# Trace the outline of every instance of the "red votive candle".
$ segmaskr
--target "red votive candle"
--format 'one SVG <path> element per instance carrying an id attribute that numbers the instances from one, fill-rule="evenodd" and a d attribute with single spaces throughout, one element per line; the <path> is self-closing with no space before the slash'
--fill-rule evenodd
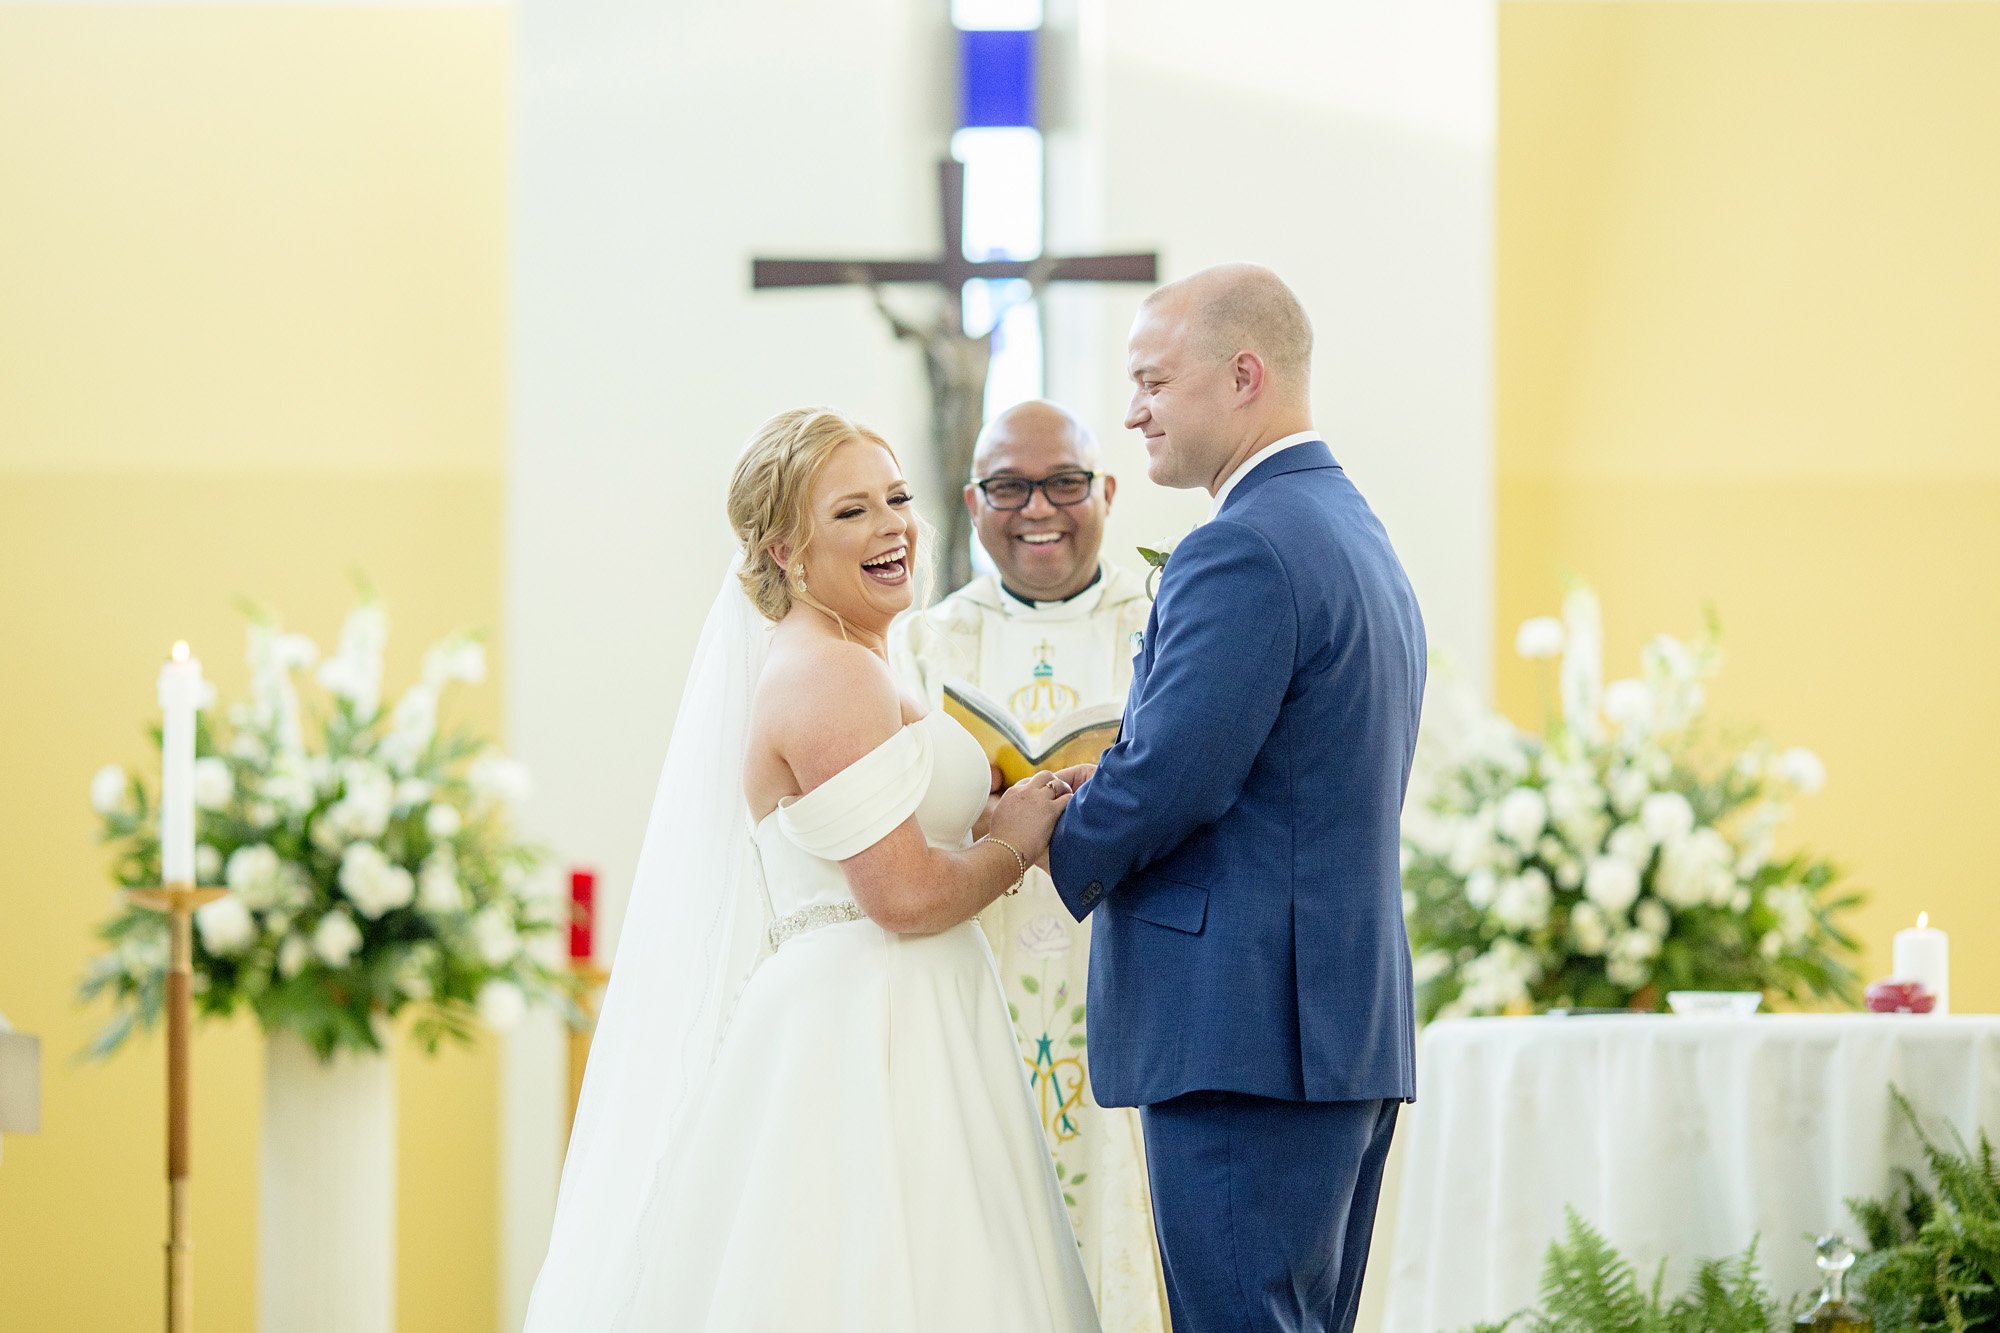
<path id="1" fill-rule="evenodd" d="M 594 871 L 582 868 L 573 868 L 570 875 L 570 898 L 569 957 L 572 962 L 589 961 L 593 958 L 594 909 L 596 876 Z"/>

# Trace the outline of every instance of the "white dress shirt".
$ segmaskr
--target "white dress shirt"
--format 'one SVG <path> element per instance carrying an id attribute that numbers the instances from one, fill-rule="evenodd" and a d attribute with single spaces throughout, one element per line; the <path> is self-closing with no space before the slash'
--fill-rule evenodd
<path id="1" fill-rule="evenodd" d="M 1220 511 L 1224 503 L 1237 484 L 1260 464 L 1281 451 L 1305 443 L 1323 441 L 1323 435 L 1311 429 L 1286 436 L 1264 447 L 1245 460 L 1223 483 L 1216 493 L 1209 513 L 1204 521 L 1212 520 Z"/>

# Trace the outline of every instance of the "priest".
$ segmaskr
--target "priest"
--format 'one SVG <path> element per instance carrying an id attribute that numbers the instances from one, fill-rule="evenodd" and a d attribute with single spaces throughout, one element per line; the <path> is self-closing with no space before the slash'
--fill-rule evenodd
<path id="1" fill-rule="evenodd" d="M 891 659 L 911 689 L 937 708 L 945 681 L 961 678 L 1007 707 L 1032 740 L 1067 711 L 1092 704 L 1125 701 L 1134 650 L 1151 608 L 1142 578 L 1100 559 L 1104 524 L 1116 491 L 1116 479 L 1103 472 L 1096 443 L 1082 421 L 1054 403 L 1030 400 L 989 422 L 976 445 L 972 478 L 962 492 L 978 540 L 998 572 L 977 577 L 927 611 L 908 614 L 891 630 Z M 1019 894 L 1002 898 L 980 918 L 1000 967 L 1023 1058 L 1107 1333 L 1154 1333 L 1167 1327 L 1166 1300 L 1150 1213 L 1141 1133 L 1135 1112 L 1098 1108 L 1090 1091 L 1084 1054 L 1089 924 L 1072 918 L 1044 873 L 1031 867 Z M 991 774 L 995 799 L 1004 786 L 998 769 Z"/>

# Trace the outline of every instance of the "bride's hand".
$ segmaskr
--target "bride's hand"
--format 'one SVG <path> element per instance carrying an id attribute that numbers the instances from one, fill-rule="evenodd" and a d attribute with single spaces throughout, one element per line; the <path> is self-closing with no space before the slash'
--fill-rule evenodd
<path id="1" fill-rule="evenodd" d="M 1068 784 L 1053 773 L 1038 772 L 1008 789 L 1000 798 L 991 818 L 989 831 L 992 837 L 1014 845 L 1030 863 L 1041 860 L 1058 818 L 1073 794 Z"/>

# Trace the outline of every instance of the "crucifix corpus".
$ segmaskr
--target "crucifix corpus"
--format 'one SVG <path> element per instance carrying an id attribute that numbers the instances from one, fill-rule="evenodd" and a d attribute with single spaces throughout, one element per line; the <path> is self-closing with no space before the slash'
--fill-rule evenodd
<path id="1" fill-rule="evenodd" d="M 916 342 L 922 350 L 931 399 L 933 457 L 942 478 L 963 480 L 969 477 L 973 451 L 983 421 L 985 392 L 994 334 L 1005 311 L 997 311 L 989 329 L 972 335 L 962 327 L 963 286 L 973 280 L 1016 279 L 1027 281 L 1029 302 L 1037 298 L 1047 283 L 1061 281 L 1156 282 L 1157 255 L 1149 253 L 1071 257 L 1044 256 L 1031 260 L 969 260 L 964 257 L 963 230 L 964 165 L 948 158 L 938 164 L 942 250 L 939 258 L 918 260 L 752 259 L 753 289 L 853 285 L 866 286 L 896 337 Z M 970 518 L 962 504 L 945 505 L 947 587 L 958 587 L 970 578 Z M 935 317 L 925 323 L 905 319 L 890 308 L 881 289 L 889 283 L 934 283 L 943 293 Z"/>

